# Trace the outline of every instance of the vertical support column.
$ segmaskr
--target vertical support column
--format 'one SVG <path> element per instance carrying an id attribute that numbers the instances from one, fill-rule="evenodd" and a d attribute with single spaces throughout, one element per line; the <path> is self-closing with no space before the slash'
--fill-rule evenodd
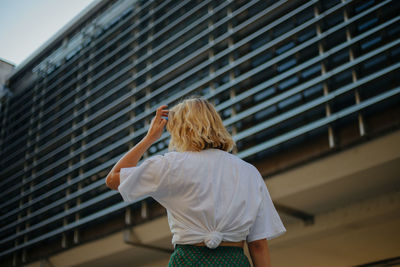
<path id="1" fill-rule="evenodd" d="M 142 200 L 141 203 L 141 216 L 143 219 L 147 219 L 147 214 L 148 216 L 147 209 L 147 205 L 146 200 Z M 150 103 L 148 100 L 145 104 L 145 112 L 148 112 L 150 109 L 151 108 Z M 150 118 L 145 118 L 145 127 L 149 126 L 150 122 Z M 149 157 L 149 155 L 148 151 L 146 151 L 143 156 L 144 160 L 145 159 Z M 150 88 L 148 86 L 146 89 L 146 96 L 149 96 L 150 92 Z M 146 83 L 150 77 L 150 75 L 148 72 L 146 75 Z"/>
<path id="2" fill-rule="evenodd" d="M 79 232 L 78 229 L 74 229 L 73 236 L 73 243 L 76 244 L 80 242 Z M 76 206 L 79 207 L 81 203 L 81 197 L 78 197 L 76 200 Z M 75 221 L 78 221 L 80 218 L 80 213 L 78 212 L 76 213 L 75 214 Z M 79 168 L 79 177 L 82 177 L 83 173 L 83 169 L 81 168 Z M 78 185 L 78 191 L 82 189 L 82 182 L 79 182 Z M 82 162 L 84 159 L 84 157 L 82 153 L 81 156 L 80 161 Z"/>
<path id="3" fill-rule="evenodd" d="M 27 260 L 27 250 L 24 248 L 22 252 L 22 262 L 26 262 Z M 31 206 L 27 208 L 26 212 L 26 216 L 28 216 L 30 215 L 32 211 Z M 25 223 L 25 229 L 29 229 L 30 227 L 30 223 L 28 219 Z M 32 180 L 29 184 L 30 191 L 34 190 L 33 189 L 34 182 Z M 31 203 L 33 199 L 31 194 L 29 194 L 28 197 L 28 203 Z M 28 236 L 26 233 L 24 236 L 24 243 L 28 242 Z M 33 164 L 36 165 L 36 155 L 34 158 Z M 36 170 L 32 170 L 32 174 L 35 174 Z"/>
<path id="4" fill-rule="evenodd" d="M 2 99 L 0 99 L 1 103 L 0 102 L 2 113 L 2 119 L 0 122 L 0 130 L 1 134 L 0 138 L 1 142 L 0 147 L 0 151 L 4 151 L 3 148 L 4 140 L 7 135 L 6 129 L 5 125 L 6 126 L 8 119 L 9 101 L 10 97 L 11 96 L 7 95 Z M 13 266 L 17 266 L 18 255 L 17 252 L 13 252 L 13 259 L 12 264 Z M 16 238 L 14 241 L 14 247 L 18 246 L 18 241 Z M 20 226 L 16 226 L 16 232 L 17 234 L 20 230 Z M 18 217 L 18 221 L 21 217 L 21 214 L 19 212 Z M 19 207 L 21 207 L 21 199 L 19 202 Z M 1 164 L 1 167 L 3 167 L 3 164 Z"/>
<path id="5" fill-rule="evenodd" d="M 31 176 L 33 179 L 29 183 L 29 188 L 32 192 L 35 183 L 36 175 L 37 155 L 39 135 L 41 134 L 37 131 L 34 139 L 33 137 L 33 133 L 35 126 L 34 124 L 36 115 L 38 117 L 37 122 L 37 130 L 39 130 L 41 126 L 41 122 L 43 114 L 44 98 L 44 89 L 47 83 L 47 79 L 46 75 L 41 84 L 38 80 L 35 84 L 33 91 L 33 97 L 31 101 L 36 102 L 40 97 L 40 102 L 38 106 L 33 103 L 30 113 L 30 118 L 28 131 L 27 146 L 28 148 L 25 152 L 24 172 L 23 185 L 21 189 L 21 196 L 24 192 L 24 186 L 26 180 Z M 22 249 L 22 262 L 27 262 L 27 253 L 26 249 Z M 35 148 L 33 151 L 33 158 L 30 152 L 30 148 L 29 147 L 33 144 L 35 144 Z M 25 229 L 29 229 L 30 225 L 29 219 L 25 223 Z M 31 213 L 31 206 L 26 211 L 26 216 L 29 216 Z M 27 234 L 23 236 L 24 242 L 28 242 L 28 236 Z M 32 201 L 32 197 L 31 193 L 28 197 L 28 202 L 31 203 Z M 32 166 L 29 166 L 29 162 L 30 158 L 32 158 L 31 162 Z M 23 200 L 22 198 L 19 205 L 23 204 Z M 19 219 L 22 217 L 20 213 L 18 217 Z M 32 167 L 30 172 L 27 170 Z"/>
<path id="6" fill-rule="evenodd" d="M 150 41 L 147 46 L 147 52 L 146 69 L 147 73 L 146 74 L 146 83 L 150 82 L 152 78 L 151 73 L 150 71 L 152 67 L 152 63 L 151 56 L 153 48 L 153 44 L 151 41 L 153 40 L 154 30 L 154 6 L 152 5 L 150 10 L 151 18 L 149 24 L 150 29 L 148 35 L 149 33 L 148 40 L 150 40 Z M 146 95 L 152 92 L 147 92 L 146 90 Z"/>
<path id="7" fill-rule="evenodd" d="M 276 63 L 272 64 L 271 68 L 273 68 L 273 74 L 274 72 L 277 76 L 278 74 L 278 65 L 279 64 Z M 266 32 L 269 34 L 269 38 L 267 37 L 268 39 L 270 38 L 274 38 L 275 32 L 275 28 L 273 28 L 268 31 L 270 32 Z M 279 82 L 275 82 L 272 86 L 274 90 L 274 92 L 279 92 Z M 276 47 L 275 45 L 270 48 L 271 53 L 273 56 L 276 55 Z M 280 112 L 280 109 L 279 105 L 275 105 L 277 113 L 278 112 Z M 250 48 L 251 50 L 251 47 Z"/>
<path id="8" fill-rule="evenodd" d="M 20 195 L 23 195 L 25 192 L 24 188 L 24 184 L 27 179 L 27 170 L 29 166 L 28 167 L 28 163 L 25 159 L 24 166 L 24 172 L 22 180 L 22 185 L 20 189 Z M 16 250 L 13 254 L 13 266 L 17 266 L 18 264 L 18 253 Z M 16 228 L 16 232 L 14 233 L 18 234 L 20 231 L 29 227 L 29 223 L 25 222 L 22 230 L 20 225 L 19 224 Z M 18 203 L 19 209 L 20 211 L 24 203 L 23 198 L 21 198 Z M 19 212 L 17 217 L 19 222 L 22 218 L 23 218 L 23 216 L 21 212 Z M 18 239 L 17 237 L 14 241 L 14 245 L 15 247 L 19 245 Z M 22 251 L 22 256 L 21 260 L 24 261 L 24 257 L 25 250 Z M 26 242 L 26 239 L 24 235 L 24 242 Z M 33 174 L 34 170 L 32 170 Z"/>
<path id="9" fill-rule="evenodd" d="M 125 209 L 125 225 L 131 225 L 132 223 L 132 216 L 131 207 L 129 206 L 128 205 Z M 135 105 L 135 96 L 131 96 L 130 99 L 130 101 L 132 109 L 129 113 L 129 119 L 132 121 L 134 119 L 135 115 L 135 111 L 133 108 Z M 129 131 L 129 135 L 132 137 L 134 134 L 135 130 L 133 125 L 131 124 L 130 123 Z M 130 149 L 136 144 L 132 141 L 130 141 L 129 144 L 129 149 Z M 132 90 L 134 90 L 135 84 L 132 85 Z M 132 138 L 129 139 L 132 140 Z"/>
<path id="10" fill-rule="evenodd" d="M 366 132 L 365 128 L 364 119 L 360 111 L 359 111 L 357 115 L 358 115 L 358 125 L 360 136 L 365 136 Z M 356 87 L 354 90 L 355 100 L 356 105 L 360 104 L 361 100 L 360 96 L 359 91 Z M 351 73 L 352 71 L 352 81 L 353 83 L 357 82 L 358 79 L 357 74 L 354 67 L 353 67 Z M 346 41 L 348 41 L 349 42 L 352 38 L 351 33 L 348 26 L 347 28 L 346 26 Z M 354 60 L 354 52 L 352 47 L 349 47 L 349 58 L 350 62 Z M 343 12 L 344 17 L 344 21 L 346 21 L 349 19 L 349 15 L 346 7 Z"/>
<path id="11" fill-rule="evenodd" d="M 149 215 L 149 211 L 147 202 L 145 201 L 147 200 L 143 200 L 142 202 L 141 200 L 141 218 L 144 219 L 148 219 Z"/>
<path id="12" fill-rule="evenodd" d="M 152 77 L 151 72 L 152 62 L 151 58 L 152 48 L 153 43 L 151 41 L 147 46 L 147 50 L 146 71 L 146 81 L 145 81 L 147 84 L 151 82 Z M 154 29 L 153 24 L 154 26 L 154 5 L 152 5 L 150 10 L 151 18 L 149 24 L 150 28 L 149 33 L 149 40 L 153 40 Z M 149 214 L 148 213 L 148 206 L 146 200 L 142 200 L 144 201 L 141 201 L 141 216 L 143 219 L 147 219 Z M 145 93 L 147 98 L 150 99 L 150 96 L 152 91 L 150 86 L 147 86 L 146 89 Z M 151 109 L 151 103 L 152 102 L 148 101 L 145 104 L 145 112 L 149 112 Z M 149 126 L 151 122 L 151 117 L 147 117 L 146 119 L 145 117 L 145 127 Z M 149 153 L 147 150 L 144 155 L 144 159 L 149 157 Z"/>
<path id="13" fill-rule="evenodd" d="M 131 206 L 127 206 L 125 209 L 125 225 L 132 225 L 132 213 Z M 134 95 L 130 97 L 130 105 L 132 109 L 129 113 L 129 118 L 132 122 L 135 117 L 135 112 L 134 108 L 135 106 L 136 98 Z M 135 132 L 134 126 L 131 122 L 130 124 L 129 131 L 129 135 L 131 136 L 129 144 L 129 149 L 131 149 L 135 144 L 132 138 Z M 130 85 L 131 91 L 134 91 L 136 87 L 136 81 L 135 81 Z M 131 72 L 133 77 L 136 71 L 135 67 Z M 135 59 L 136 61 L 136 55 L 135 57 L 134 61 Z"/>
<path id="14" fill-rule="evenodd" d="M 335 137 L 334 134 L 333 129 L 331 125 L 329 125 L 328 128 L 328 137 L 329 147 L 333 149 L 336 145 Z M 328 95 L 329 94 L 329 90 L 327 82 L 323 81 L 323 91 L 324 95 Z M 327 117 L 331 116 L 331 108 L 328 102 L 325 105 L 326 118 Z M 324 48 L 322 42 L 318 42 L 318 47 L 319 53 L 320 55 L 324 54 Z M 322 35 L 322 30 L 320 25 L 318 22 L 316 25 L 316 31 L 318 36 Z M 324 75 L 326 72 L 326 67 L 324 62 L 321 62 L 321 75 Z M 314 6 L 314 13 L 315 17 L 319 16 L 319 10 L 317 6 Z"/>
<path id="15" fill-rule="evenodd" d="M 39 146 L 39 141 L 41 133 L 43 115 L 43 111 L 45 103 L 45 95 L 47 87 L 47 73 L 43 72 L 40 76 L 44 77 L 40 84 L 38 81 L 38 85 L 36 93 L 39 94 L 40 91 L 40 98 L 38 118 L 37 127 L 35 138 L 34 155 L 32 159 L 32 164 L 34 167 L 31 173 L 32 177 L 36 177 L 36 173 L 37 171 L 36 167 L 37 161 L 37 154 L 39 150 L 40 144 Z M 30 227 L 29 226 L 29 222 L 27 220 L 26 224 L 26 228 Z M 27 216 L 31 211 L 30 207 L 27 211 Z M 32 199 L 31 196 L 30 196 L 29 200 L 31 203 Z M 33 182 L 31 182 L 31 187 L 33 187 Z M 27 240 L 27 236 L 23 237 Z M 24 238 L 24 242 L 26 242 L 25 240 Z"/>
<path id="16" fill-rule="evenodd" d="M 133 32 L 134 40 L 130 45 L 131 50 L 137 52 L 137 50 L 139 46 L 138 42 L 138 38 L 137 38 L 139 33 L 138 26 L 137 28 L 139 19 L 137 14 L 135 17 L 135 23 L 133 23 L 137 26 L 132 30 Z M 137 68 L 136 64 L 138 59 L 137 53 L 133 53 L 129 60 L 130 60 L 130 64 L 133 66 L 131 70 L 130 71 L 130 75 L 131 77 L 135 77 L 137 74 Z M 136 85 L 137 87 L 136 80 L 137 79 L 134 79 L 131 85 L 131 91 L 134 92 L 136 91 Z M 131 99 L 131 100 L 132 108 L 135 102 L 135 98 L 134 95 Z"/>
<path id="17" fill-rule="evenodd" d="M 84 104 L 85 111 L 84 114 L 84 121 L 87 122 L 88 115 L 87 110 L 89 110 L 89 99 L 88 101 L 90 94 L 91 86 L 86 86 L 86 88 L 85 92 L 86 98 Z M 79 178 L 81 178 L 82 177 L 84 172 L 82 166 L 85 159 L 85 153 L 81 153 L 80 155 L 80 159 Z M 78 229 L 74 229 L 73 239 L 73 243 L 76 244 L 80 242 L 80 238 Z M 87 135 L 86 133 L 88 129 L 87 128 L 87 124 L 84 124 L 82 128 L 82 135 L 86 137 Z M 81 147 L 83 148 L 86 144 L 87 140 L 84 137 L 81 142 Z M 76 198 L 76 206 L 80 206 L 81 202 L 81 197 Z M 75 221 L 78 221 L 80 218 L 80 214 L 78 211 L 75 215 Z M 78 181 L 78 191 L 82 189 L 82 181 Z M 78 82 L 81 75 L 81 74 L 79 71 L 78 76 Z M 78 66 L 81 67 L 81 61 Z M 80 91 L 80 87 L 78 84 L 79 89 Z"/>
<path id="18" fill-rule="evenodd" d="M 6 88 L 6 95 L 1 99 L 0 100 L 1 101 L 0 104 L 2 115 L 0 123 L 0 151 L 4 151 L 4 141 L 7 135 L 8 135 L 6 132 L 6 124 L 8 120 L 9 100 L 11 96 L 9 95 L 11 94 Z M 0 167 L 3 167 L 3 159 L 0 160 L 1 164 Z"/>
<path id="19" fill-rule="evenodd" d="M 70 142 L 69 153 L 70 159 L 68 162 L 68 167 L 69 171 L 71 171 L 74 163 L 73 161 L 73 157 L 74 149 L 73 149 L 75 141 L 75 132 L 72 132 L 72 133 L 70 137 Z M 61 247 L 63 248 L 67 248 L 69 244 L 68 243 L 68 237 L 66 232 L 64 232 L 63 234 L 62 232 Z M 75 107 L 74 105 L 73 112 L 73 116 L 74 118 L 72 122 L 72 129 L 76 131 L 76 119 L 78 110 L 76 105 Z M 77 101 L 79 97 L 79 85 L 75 87 L 74 103 L 79 102 Z M 71 192 L 71 190 L 68 186 L 65 191 L 65 196 L 67 199 Z M 67 226 L 69 222 L 68 221 L 68 220 L 66 215 L 63 219 L 63 227 Z M 67 178 L 67 182 L 69 185 L 72 179 L 72 174 L 68 173 Z M 69 209 L 69 203 L 65 203 L 64 206 L 64 212 L 66 213 Z M 65 48 L 68 44 L 68 40 L 66 37 L 63 41 L 63 45 Z"/>
<path id="20" fill-rule="evenodd" d="M 227 9 L 227 17 L 231 19 L 228 22 L 228 31 L 230 34 L 228 40 L 228 48 L 231 52 L 232 50 L 234 45 L 234 41 L 232 36 L 233 30 L 233 25 L 232 21 L 233 17 L 232 12 L 232 5 L 229 5 Z M 235 79 L 235 71 L 233 68 L 229 73 L 229 82 L 233 82 Z M 233 65 L 235 60 L 233 53 L 232 51 L 230 54 L 229 52 L 229 65 Z M 235 88 L 234 87 L 230 89 L 230 99 L 231 99 L 235 98 L 236 94 Z M 237 134 L 237 127 L 233 124 L 231 128 L 231 133 L 233 136 Z M 233 117 L 236 115 L 236 111 L 234 105 L 230 108 L 231 117 Z M 232 152 L 237 155 L 237 147 L 235 146 Z"/>
<path id="21" fill-rule="evenodd" d="M 127 206 L 125 209 L 125 225 L 128 226 L 132 225 L 132 212 L 130 206 Z"/>
<path id="22" fill-rule="evenodd" d="M 40 104 L 39 103 L 41 112 L 39 112 L 39 117 L 38 121 L 36 134 L 35 138 L 35 142 L 34 153 L 37 154 L 39 150 L 39 146 L 38 141 L 39 143 L 40 134 L 42 126 L 43 109 L 44 105 L 45 92 L 46 86 L 42 84 L 40 92 L 41 97 Z"/>
<path id="23" fill-rule="evenodd" d="M 209 69 L 209 75 L 210 77 L 214 77 L 215 73 L 214 56 L 215 55 L 213 47 L 214 43 L 214 36 L 212 32 L 214 28 L 212 15 L 208 20 L 208 26 L 209 36 L 208 34 L 209 39 L 208 41 L 209 45 L 208 56 L 209 60 L 211 63 Z M 215 89 L 215 85 L 213 80 L 211 80 L 209 84 L 210 92 L 213 96 Z M 211 15 L 215 12 L 213 10 L 213 5 L 209 4 L 208 9 L 208 14 Z"/>
<path id="24" fill-rule="evenodd" d="M 144 119 L 144 126 L 145 128 L 149 126 L 151 122 L 151 117 L 147 117 L 145 118 Z M 145 113 L 149 112 L 151 108 L 150 101 L 146 101 L 145 104 Z M 146 97 L 146 98 L 150 99 L 149 96 L 151 94 L 151 90 L 150 87 L 146 87 L 145 91 Z M 149 157 L 149 152 L 148 150 L 144 153 L 143 158 L 145 159 Z M 151 79 L 149 73 L 146 73 L 146 81 L 147 83 L 148 79 Z"/>
<path id="25" fill-rule="evenodd" d="M 76 133 L 72 132 L 70 139 L 70 143 L 71 145 L 69 148 L 69 154 L 71 158 L 68 162 L 68 167 L 69 171 L 71 171 L 74 164 L 73 157 L 74 152 L 74 148 L 73 148 L 75 143 Z M 78 110 L 77 106 L 74 106 L 73 112 L 74 116 L 74 118 L 72 122 L 72 129 L 76 130 L 76 126 L 77 122 L 76 119 Z M 64 232 L 62 235 L 62 245 L 61 243 L 62 248 L 64 248 L 68 247 L 67 237 L 67 233 Z M 67 199 L 71 192 L 71 190 L 68 186 L 65 191 L 65 196 Z M 77 102 L 78 96 L 79 86 L 74 89 L 77 91 L 74 98 L 74 101 Z M 68 173 L 67 178 L 67 182 L 69 185 L 72 179 L 72 174 Z M 64 203 L 64 211 L 67 212 L 70 208 L 68 203 Z M 67 226 L 68 225 L 68 221 L 66 217 L 64 217 L 63 222 L 63 226 Z"/>
<path id="26" fill-rule="evenodd" d="M 69 172 L 67 176 L 67 184 L 71 183 L 73 176 L 71 172 L 74 164 L 74 149 L 76 134 L 77 116 L 79 110 L 78 106 L 74 105 L 73 112 L 72 129 L 74 130 L 71 134 L 70 138 L 70 142 L 69 153 L 70 159 L 68 162 L 68 166 Z M 68 236 L 66 232 L 62 233 L 61 246 L 63 248 L 67 248 L 69 244 L 68 243 Z M 79 80 L 75 88 L 74 103 L 78 103 L 80 87 Z M 67 199 L 71 192 L 71 188 L 67 187 L 65 191 L 65 196 Z M 64 203 L 64 212 L 67 213 L 70 207 L 69 203 Z M 69 223 L 67 217 L 63 217 L 63 226 L 67 226 Z M 80 238 L 75 238 L 75 236 L 78 236 L 78 233 L 74 231 L 74 243 L 76 239 L 78 242 Z M 90 71 L 91 64 L 88 70 Z M 89 78 L 91 73 L 88 73 Z M 91 55 L 90 54 L 89 59 Z"/>
<path id="27" fill-rule="evenodd" d="M 62 248 L 66 248 L 68 247 L 67 234 L 66 232 L 62 233 L 61 246 Z M 63 219 L 63 225 L 65 228 L 68 224 L 68 221 L 66 215 Z M 68 212 L 69 208 L 69 204 L 65 202 L 64 207 L 64 211 L 65 213 Z M 70 194 L 70 188 L 67 188 L 65 191 L 65 198 L 69 198 L 68 197 Z M 67 179 L 67 183 L 70 184 L 71 180 L 71 174 L 68 174 Z M 70 160 L 68 163 L 69 168 L 73 167 L 72 166 L 72 162 Z M 70 152 L 71 154 L 71 150 L 70 148 Z"/>
<path id="28" fill-rule="evenodd" d="M 137 53 L 134 53 L 130 58 L 130 63 L 133 67 L 130 71 L 130 76 L 134 78 L 137 73 L 137 69 L 135 65 L 135 64 L 137 60 Z M 129 113 L 129 118 L 132 122 L 135 117 L 136 113 L 135 112 L 135 106 L 136 98 L 133 94 L 130 98 L 130 102 L 131 110 Z M 125 209 L 125 225 L 132 225 L 132 211 L 131 206 L 127 206 Z M 132 138 L 135 132 L 134 124 L 130 123 L 129 131 L 129 135 L 131 136 L 129 144 L 129 149 L 131 149 L 135 144 Z M 130 47 L 132 51 L 136 51 L 138 46 L 138 37 L 133 40 L 135 41 L 130 44 Z M 137 84 L 136 85 L 136 80 L 132 80 L 134 81 L 129 85 L 130 89 L 131 92 L 135 92 Z M 139 32 L 136 26 L 133 30 L 133 34 L 136 38 Z M 137 15 L 135 18 L 135 25 L 137 26 L 138 20 Z"/>
<path id="29" fill-rule="evenodd" d="M 152 78 L 150 70 L 151 70 L 152 65 L 151 56 L 150 56 L 152 52 L 152 44 L 151 42 L 147 44 L 147 48 L 146 55 L 147 53 L 146 65 L 146 76 L 145 83 L 148 84 L 150 83 Z M 151 18 L 149 24 L 150 28 L 149 33 L 149 40 L 153 40 L 153 31 L 154 31 L 153 27 L 154 21 L 154 16 L 151 16 Z M 151 86 L 147 86 L 145 92 L 147 98 L 150 99 L 151 92 L 152 92 L 151 88 L 153 88 Z M 151 108 L 151 104 L 148 100 L 145 104 L 145 112 L 149 112 Z M 147 117 L 146 119 L 145 117 L 145 126 L 147 127 L 151 122 L 151 118 Z M 144 155 L 144 158 L 148 158 L 149 154 L 147 150 Z M 153 6 L 152 5 L 150 12 L 152 14 L 154 14 Z"/>

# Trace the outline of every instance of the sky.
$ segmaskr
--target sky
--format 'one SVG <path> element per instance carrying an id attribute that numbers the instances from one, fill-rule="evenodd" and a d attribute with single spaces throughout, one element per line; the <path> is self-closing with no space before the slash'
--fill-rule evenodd
<path id="1" fill-rule="evenodd" d="M 0 58 L 8 62 L 17 66 L 27 58 L 58 31 L 78 14 L 86 7 L 96 0 L 0 0 Z"/>

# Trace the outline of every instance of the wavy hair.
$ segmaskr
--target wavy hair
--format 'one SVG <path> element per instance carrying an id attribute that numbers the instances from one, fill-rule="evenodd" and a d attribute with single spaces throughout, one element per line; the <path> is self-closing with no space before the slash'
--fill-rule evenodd
<path id="1" fill-rule="evenodd" d="M 200 151 L 209 148 L 214 148 L 223 150 L 229 152 L 233 149 L 235 143 L 232 137 L 224 126 L 220 116 L 212 104 L 206 100 L 198 97 L 192 97 L 181 102 L 169 110 L 167 128 L 171 135 L 171 138 L 169 144 L 169 150 L 175 150 L 179 152 L 188 151 Z"/>

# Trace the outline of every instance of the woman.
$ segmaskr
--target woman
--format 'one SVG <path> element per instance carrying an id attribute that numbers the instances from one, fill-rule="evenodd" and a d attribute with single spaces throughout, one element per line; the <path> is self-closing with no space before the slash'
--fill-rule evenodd
<path id="1" fill-rule="evenodd" d="M 111 189 L 118 190 L 125 201 L 133 202 L 151 196 L 167 209 L 168 221 L 173 236 L 172 241 L 175 249 L 168 266 L 251 266 L 243 251 L 244 242 L 247 242 L 252 261 L 254 266 L 270 266 L 270 261 L 267 240 L 286 232 L 285 228 L 275 209 L 263 179 L 255 167 L 230 153 L 234 145 L 234 141 L 223 125 L 222 120 L 213 106 L 206 100 L 199 98 L 192 98 L 183 101 L 168 111 L 166 106 L 160 106 L 157 110 L 146 136 L 134 147 L 122 157 L 107 176 L 106 183 Z M 141 157 L 149 147 L 161 137 L 165 125 L 171 136 L 169 147 L 173 152 L 154 156 L 144 160 L 140 166 L 136 166 Z"/>

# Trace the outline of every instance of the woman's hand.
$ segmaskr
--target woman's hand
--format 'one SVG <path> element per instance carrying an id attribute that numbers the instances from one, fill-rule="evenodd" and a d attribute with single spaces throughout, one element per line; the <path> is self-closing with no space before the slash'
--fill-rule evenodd
<path id="1" fill-rule="evenodd" d="M 156 116 L 152 119 L 149 130 L 148 131 L 145 138 L 153 142 L 157 141 L 161 136 L 163 132 L 165 126 L 167 122 L 167 120 L 161 117 L 168 117 L 168 110 L 166 110 L 167 106 L 163 105 L 158 108 L 156 112 Z"/>
<path id="2" fill-rule="evenodd" d="M 156 116 L 152 120 L 149 130 L 145 137 L 121 158 L 106 177 L 106 183 L 109 188 L 117 191 L 120 184 L 120 169 L 128 167 L 135 167 L 142 156 L 149 147 L 156 141 L 160 138 L 163 132 L 164 127 L 168 121 L 163 118 L 168 116 L 168 110 L 164 109 L 168 106 L 164 105 L 158 108 L 156 112 Z"/>

